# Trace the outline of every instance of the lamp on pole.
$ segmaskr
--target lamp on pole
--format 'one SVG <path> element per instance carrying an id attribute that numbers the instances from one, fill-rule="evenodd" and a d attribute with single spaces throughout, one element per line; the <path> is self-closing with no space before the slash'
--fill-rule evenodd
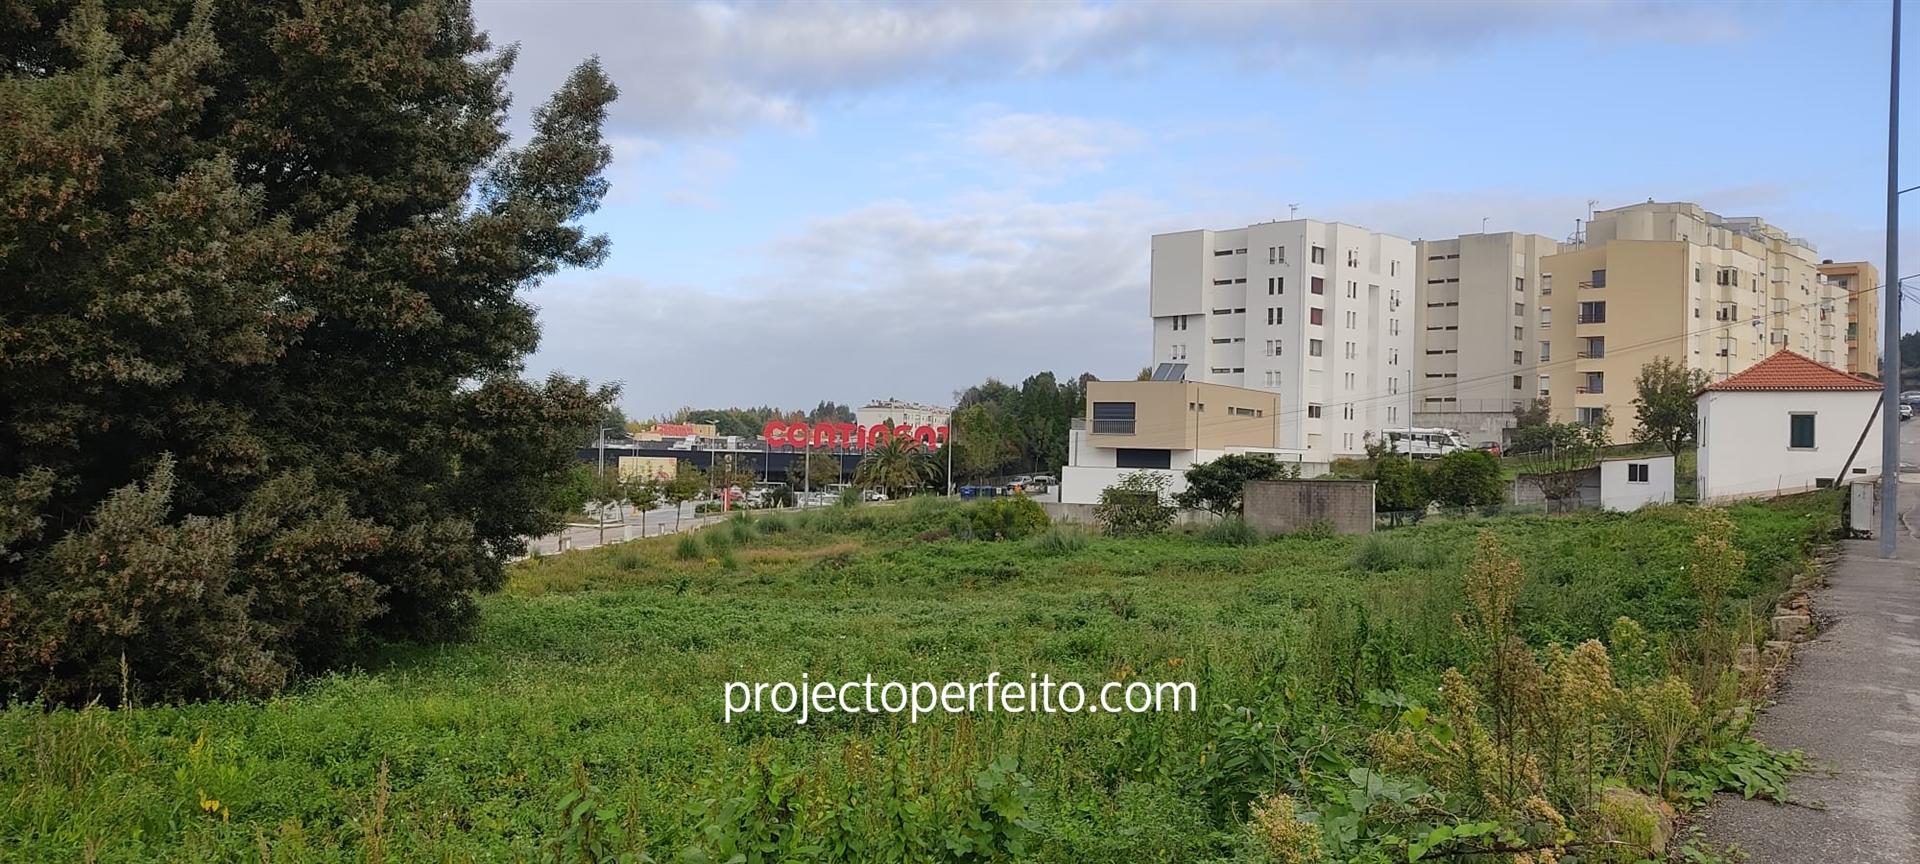
<path id="1" fill-rule="evenodd" d="M 1879 547 L 1880 557 L 1890 559 L 1896 557 L 1898 524 L 1899 414 L 1900 361 L 1898 343 L 1901 333 L 1902 294 L 1899 287 L 1898 240 L 1898 200 L 1901 193 L 1898 182 L 1899 107 L 1901 16 L 1901 0 L 1892 0 L 1892 13 L 1889 86 L 1889 112 L 1887 186 L 1886 271 L 1892 297 L 1882 297 L 1887 338 L 1895 341 L 1893 350 L 1882 349 L 1882 400 L 1883 449 L 1881 470 Z"/>

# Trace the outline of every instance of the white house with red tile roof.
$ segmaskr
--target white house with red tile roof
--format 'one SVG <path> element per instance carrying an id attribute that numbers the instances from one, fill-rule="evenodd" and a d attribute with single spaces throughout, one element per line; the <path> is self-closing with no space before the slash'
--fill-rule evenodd
<path id="1" fill-rule="evenodd" d="M 1790 350 L 1780 350 L 1739 373 L 1706 387 L 1696 396 L 1698 445 L 1696 469 L 1699 501 L 1708 502 L 1796 493 L 1879 473 L 1882 419 L 1876 414 L 1881 392 L 1880 383 L 1831 368 Z"/>

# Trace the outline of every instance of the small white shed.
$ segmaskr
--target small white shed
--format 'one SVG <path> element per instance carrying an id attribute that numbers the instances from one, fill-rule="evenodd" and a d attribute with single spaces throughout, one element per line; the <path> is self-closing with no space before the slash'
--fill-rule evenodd
<path id="1" fill-rule="evenodd" d="M 1670 455 L 1624 458 L 1603 460 L 1599 465 L 1601 506 L 1605 509 L 1619 511 L 1631 511 L 1650 504 L 1672 503 L 1675 492 L 1675 458 Z"/>
<path id="2" fill-rule="evenodd" d="M 1877 413 L 1881 384 L 1825 366 L 1793 351 L 1781 350 L 1743 371 L 1707 387 L 1697 397 L 1697 481 L 1700 502 L 1790 494 L 1845 482 L 1849 477 L 1879 473 L 1882 418 Z"/>

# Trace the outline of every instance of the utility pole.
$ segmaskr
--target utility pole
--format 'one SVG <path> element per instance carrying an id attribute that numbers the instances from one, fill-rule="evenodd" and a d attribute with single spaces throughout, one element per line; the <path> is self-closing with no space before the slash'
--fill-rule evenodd
<path id="1" fill-rule="evenodd" d="M 1886 288 L 1881 298 L 1885 313 L 1882 367 L 1883 386 L 1882 403 L 1883 447 L 1881 478 L 1879 546 L 1881 557 L 1889 559 L 1896 557 L 1898 520 L 1898 476 L 1900 461 L 1899 423 L 1900 351 L 1902 293 L 1900 289 L 1898 255 L 1898 169 L 1901 0 L 1893 0 L 1890 55 L 1886 251 Z"/>

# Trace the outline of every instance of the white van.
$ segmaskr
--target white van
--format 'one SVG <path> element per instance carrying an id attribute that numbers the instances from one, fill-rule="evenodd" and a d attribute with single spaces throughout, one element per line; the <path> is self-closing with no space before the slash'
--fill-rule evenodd
<path id="1" fill-rule="evenodd" d="M 1454 429 L 1434 427 L 1387 428 L 1384 433 L 1392 451 L 1397 454 L 1408 455 L 1418 458 L 1435 458 L 1457 451 L 1471 449 L 1461 433 Z"/>

